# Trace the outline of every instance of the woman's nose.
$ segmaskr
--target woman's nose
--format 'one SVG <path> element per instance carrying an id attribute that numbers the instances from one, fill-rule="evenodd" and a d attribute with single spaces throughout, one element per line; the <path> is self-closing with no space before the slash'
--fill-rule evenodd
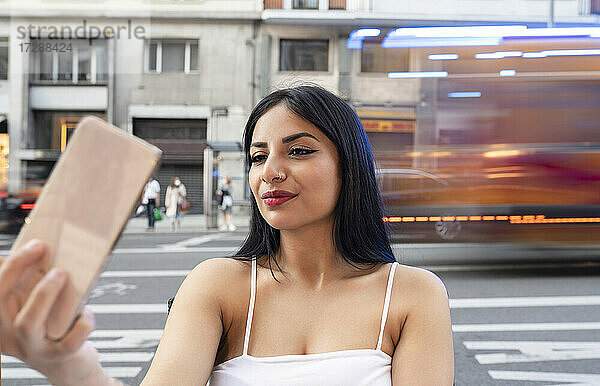
<path id="1" fill-rule="evenodd" d="M 282 181 L 285 177 L 285 165 L 281 161 L 276 159 L 270 155 L 265 162 L 264 166 L 263 171 L 262 179 L 267 183 L 271 183 L 275 181 Z"/>

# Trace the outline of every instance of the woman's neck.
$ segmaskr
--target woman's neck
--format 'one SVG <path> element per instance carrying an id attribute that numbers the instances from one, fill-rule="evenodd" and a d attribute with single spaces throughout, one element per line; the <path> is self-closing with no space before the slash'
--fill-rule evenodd
<path id="1" fill-rule="evenodd" d="M 318 291 L 342 279 L 348 275 L 350 268 L 335 248 L 332 235 L 331 226 L 320 226 L 316 225 L 295 230 L 280 230 L 280 248 L 277 254 L 277 260 L 285 275 L 285 279 L 307 289 Z"/>

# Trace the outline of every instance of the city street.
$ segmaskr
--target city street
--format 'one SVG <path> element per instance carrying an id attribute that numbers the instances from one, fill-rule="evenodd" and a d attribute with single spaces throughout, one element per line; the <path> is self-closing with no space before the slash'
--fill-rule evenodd
<path id="1" fill-rule="evenodd" d="M 596 385 L 600 383 L 600 261 L 593 248 L 585 251 L 567 250 L 552 252 L 537 249 L 538 259 L 534 259 L 536 250 L 520 251 L 524 258 L 520 259 L 517 247 L 508 245 L 396 244 L 394 250 L 401 262 L 422 266 L 436 272 L 444 281 L 449 291 L 454 335 L 456 385 Z M 125 233 L 113 252 L 113 259 L 92 294 L 90 303 L 96 316 L 97 330 L 90 336 L 98 349 L 105 372 L 131 385 L 139 384 L 150 364 L 165 322 L 167 298 L 173 297 L 188 271 L 203 259 L 230 254 L 244 239 L 247 227 L 234 232 L 207 231 L 196 233 Z M 15 359 L 2 356 L 2 385 L 40 385 L 48 383 L 36 372 L 26 368 Z M 4 239 L 2 248 L 9 249 L 11 240 Z"/>

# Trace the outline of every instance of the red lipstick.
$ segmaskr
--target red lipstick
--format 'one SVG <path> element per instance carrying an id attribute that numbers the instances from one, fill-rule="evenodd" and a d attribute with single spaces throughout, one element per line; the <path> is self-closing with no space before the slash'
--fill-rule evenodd
<path id="1" fill-rule="evenodd" d="M 291 192 L 283 190 L 272 190 L 274 191 L 269 191 L 262 194 L 261 197 L 267 206 L 272 207 L 280 205 L 296 197 L 298 195 Z"/>

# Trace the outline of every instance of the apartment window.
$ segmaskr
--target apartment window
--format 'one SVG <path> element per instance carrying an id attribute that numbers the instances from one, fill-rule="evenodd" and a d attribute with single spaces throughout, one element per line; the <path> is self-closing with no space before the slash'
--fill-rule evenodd
<path id="1" fill-rule="evenodd" d="M 364 41 L 361 53 L 361 72 L 370 73 L 379 73 L 398 72 L 409 71 L 409 48 L 386 48 L 382 47 L 380 42 L 370 42 Z"/>
<path id="2" fill-rule="evenodd" d="M 280 71 L 328 71 L 329 40 L 312 40 L 290 39 L 280 39 Z"/>
<path id="3" fill-rule="evenodd" d="M 198 70 L 198 40 L 177 40 L 165 39 L 163 40 L 151 40 L 147 42 L 146 61 L 146 72 L 154 72 L 158 73 L 167 72 L 182 72 L 187 73 Z"/>
<path id="4" fill-rule="evenodd" d="M 264 9 L 282 9 L 283 7 L 283 0 L 264 0 Z"/>
<path id="5" fill-rule="evenodd" d="M 29 47 L 33 56 L 31 76 L 33 81 L 59 83 L 90 84 L 103 83 L 108 80 L 108 58 L 105 40 L 95 40 L 71 39 L 59 40 L 55 39 L 43 40 L 33 39 Z M 37 48 L 47 46 L 57 48 L 48 50 Z"/>
<path id="6" fill-rule="evenodd" d="M 293 9 L 318 9 L 319 3 L 318 5 L 319 1 L 317 0 L 293 0 L 292 5 Z"/>
<path id="7" fill-rule="evenodd" d="M 6 38 L 0 38 L 0 80 L 6 80 L 8 77 L 8 39 Z"/>
<path id="8" fill-rule="evenodd" d="M 332 10 L 345 10 L 346 8 L 346 0 L 329 0 L 329 9 Z"/>

